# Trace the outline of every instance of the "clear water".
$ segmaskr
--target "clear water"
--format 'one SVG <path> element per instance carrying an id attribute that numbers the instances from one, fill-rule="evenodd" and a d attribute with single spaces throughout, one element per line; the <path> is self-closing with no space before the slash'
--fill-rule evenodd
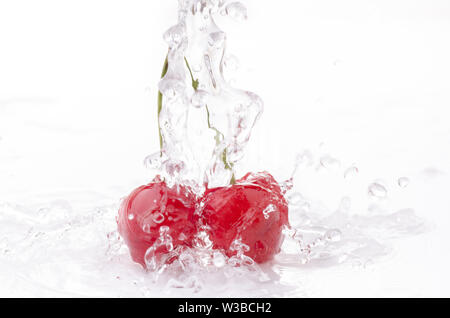
<path id="1" fill-rule="evenodd" d="M 50 296 L 105 296 L 203 296 L 279 296 L 308 294 L 308 289 L 297 281 L 287 279 L 286 272 L 304 273 L 311 269 L 319 270 L 326 267 L 365 267 L 390 254 L 395 240 L 425 232 L 428 228 L 426 222 L 416 216 L 413 209 L 398 205 L 397 197 L 414 181 L 406 177 L 389 180 L 380 180 L 375 176 L 362 176 L 357 164 L 346 165 L 321 147 L 300 151 L 290 177 L 282 183 L 289 203 L 291 229 L 286 229 L 282 251 L 271 264 L 257 265 L 242 253 L 247 247 L 236 240 L 234 248 L 239 252 L 235 257 L 229 258 L 209 248 L 208 238 L 199 232 L 197 248 L 192 250 L 176 249 L 178 261 L 169 266 L 149 254 L 148 263 L 151 270 L 146 271 L 131 262 L 127 249 L 117 232 L 115 218 L 120 203 L 110 195 L 105 197 L 95 192 L 66 193 L 57 195 L 63 199 L 49 202 L 41 199 L 31 200 L 23 206 L 0 201 L 0 263 L 6 274 L 2 278 L 4 285 L 10 287 L 10 293 Z M 233 87 L 226 75 L 238 66 L 237 58 L 226 53 L 226 34 L 215 24 L 214 15 L 228 16 L 237 21 L 246 20 L 247 14 L 244 5 L 239 2 L 180 0 L 179 23 L 163 34 L 170 48 L 168 56 L 169 70 L 158 86 L 164 97 L 164 105 L 159 118 L 163 143 L 162 154 L 158 151 L 146 158 L 143 164 L 153 172 L 157 171 L 173 183 L 185 183 L 197 188 L 200 194 L 203 190 L 201 186 L 205 181 L 213 187 L 228 184 L 234 171 L 226 167 L 227 163 L 234 166 L 239 164 L 254 127 L 262 113 L 262 101 L 256 94 Z M 197 91 L 191 85 L 191 75 L 186 66 L 185 56 L 188 61 L 194 78 L 200 82 Z M 162 230 L 159 244 L 170 244 L 170 238 Z M 225 151 L 227 161 L 222 160 Z"/>

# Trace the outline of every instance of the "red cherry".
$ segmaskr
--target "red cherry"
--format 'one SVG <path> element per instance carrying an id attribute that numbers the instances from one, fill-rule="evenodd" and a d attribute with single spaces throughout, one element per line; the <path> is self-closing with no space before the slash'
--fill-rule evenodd
<path id="1" fill-rule="evenodd" d="M 196 197 L 189 189 L 183 186 L 168 187 L 165 182 L 155 178 L 153 182 L 135 189 L 123 202 L 120 208 L 117 222 L 119 232 L 122 237 L 129 248 L 132 259 L 146 268 L 145 257 L 147 249 L 152 246 L 162 233 L 171 237 L 173 248 L 182 245 L 191 246 L 193 237 L 196 231 L 194 220 L 194 216 Z M 168 250 L 159 248 L 156 253 L 164 253 Z"/>
<path id="2" fill-rule="evenodd" d="M 249 173 L 232 186 L 216 188 L 207 190 L 203 199 L 203 207 L 202 216 L 204 221 L 210 228 L 210 235 L 214 248 L 223 249 L 229 257 L 237 252 L 229 248 L 234 240 L 240 238 L 245 245 L 249 246 L 250 250 L 243 253 L 258 263 L 262 263 L 272 259 L 274 255 L 278 253 L 283 240 L 282 230 L 284 226 L 288 225 L 288 205 L 277 182 L 268 172 L 255 174 Z"/>

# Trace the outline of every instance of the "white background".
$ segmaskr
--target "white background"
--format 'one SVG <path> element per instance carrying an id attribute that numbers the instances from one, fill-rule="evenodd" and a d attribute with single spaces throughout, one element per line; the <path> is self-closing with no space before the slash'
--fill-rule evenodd
<path id="1" fill-rule="evenodd" d="M 428 233 L 400 241 L 393 256 L 370 271 L 337 273 L 332 270 L 314 270 L 303 282 L 311 296 L 450 296 L 448 229 L 450 225 L 450 126 L 450 0 L 313 0 L 291 1 L 247 0 L 249 21 L 227 25 L 229 51 L 239 57 L 240 66 L 235 85 L 258 93 L 265 102 L 265 112 L 251 141 L 246 159 L 253 170 L 268 169 L 279 179 L 288 177 L 296 153 L 303 148 L 315 147 L 322 143 L 345 164 L 355 163 L 370 178 L 382 178 L 394 183 L 398 177 L 407 176 L 411 179 L 410 191 L 404 202 L 434 226 Z M 157 128 L 155 118 L 157 85 L 167 48 L 162 38 L 163 32 L 176 22 L 176 1 L 62 0 L 1 0 L 0 6 L 0 201 L 25 205 L 75 193 L 93 194 L 91 201 L 70 199 L 75 209 L 82 204 L 96 206 L 102 204 L 97 199 L 114 200 L 150 179 L 142 164 L 143 158 L 158 148 Z"/>

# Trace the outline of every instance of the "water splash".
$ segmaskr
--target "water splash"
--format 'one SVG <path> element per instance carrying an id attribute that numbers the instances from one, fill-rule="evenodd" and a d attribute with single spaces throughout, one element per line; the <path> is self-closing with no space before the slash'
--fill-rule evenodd
<path id="1" fill-rule="evenodd" d="M 0 261 L 15 274 L 6 281 L 10 287 L 19 281 L 42 295 L 101 296 L 113 294 L 117 296 L 160 296 L 160 291 L 168 295 L 241 295 L 265 296 L 284 295 L 302 287 L 280 283 L 280 277 L 287 268 L 294 268 L 300 272 L 305 269 L 367 263 L 390 252 L 392 239 L 425 232 L 427 225 L 412 209 L 394 209 L 389 206 L 379 213 L 370 213 L 370 205 L 363 208 L 354 205 L 361 197 L 388 202 L 386 186 L 377 181 L 364 184 L 356 194 L 343 186 L 334 186 L 333 175 L 326 175 L 316 191 L 308 191 L 300 185 L 308 174 L 318 181 L 318 167 L 337 172 L 338 177 L 346 180 L 359 178 L 359 170 L 354 166 L 342 172 L 342 162 L 331 155 L 304 150 L 297 158 L 293 175 L 282 184 L 290 206 L 290 228 L 285 229 L 285 240 L 280 253 L 273 264 L 258 265 L 244 254 L 248 247 L 237 238 L 232 245 L 237 254 L 229 257 L 211 247 L 211 243 L 205 231 L 200 231 L 192 248 L 174 247 L 167 228 L 160 227 L 160 238 L 146 252 L 147 274 L 138 266 L 133 265 L 126 247 L 117 232 L 114 220 L 119 204 L 113 203 L 97 208 L 73 208 L 68 201 L 58 201 L 36 206 L 21 206 L 0 202 L 0 218 L 2 225 L 0 236 Z M 224 75 L 223 69 L 233 66 L 233 62 L 226 59 L 226 34 L 217 27 L 213 16 L 219 12 L 238 20 L 248 16 L 241 3 L 220 1 L 181 0 L 178 24 L 168 30 L 163 36 L 169 47 L 167 70 L 159 86 L 162 98 L 162 105 L 159 115 L 162 143 L 162 149 L 145 158 L 145 165 L 153 172 L 161 172 L 168 182 L 195 185 L 205 182 L 212 186 L 228 184 L 249 140 L 252 129 L 262 112 L 263 104 L 258 96 L 249 92 L 232 88 Z M 323 197 L 320 188 L 332 184 L 340 199 L 336 207 L 333 200 Z M 193 133 L 193 123 L 202 123 L 201 138 Z M 268 205 L 265 216 L 270 217 L 271 209 Z M 149 224 L 144 224 L 143 231 L 150 231 Z M 157 213 L 155 223 L 162 219 Z M 166 253 L 155 253 L 162 248 Z"/>
<path id="2" fill-rule="evenodd" d="M 289 204 L 290 211 L 289 215 L 291 228 L 285 230 L 285 241 L 282 247 L 282 252 L 276 257 L 280 270 L 305 266 L 309 267 L 314 266 L 341 266 L 347 264 L 367 264 L 378 258 L 389 254 L 392 248 L 391 243 L 393 239 L 422 233 L 428 230 L 429 226 L 424 220 L 416 216 L 413 209 L 397 209 L 391 201 L 385 182 L 378 179 L 368 183 L 366 192 L 368 196 L 364 199 L 364 188 L 358 168 L 353 164 L 348 168 L 344 169 L 338 164 L 339 160 L 328 154 L 324 155 L 316 154 L 312 151 L 302 150 L 297 158 L 301 158 L 300 162 L 309 162 L 302 169 L 298 169 L 298 159 L 293 174 L 289 181 L 293 186 L 286 193 Z M 342 195 L 336 210 L 332 206 L 332 200 L 321 193 L 321 189 L 330 184 L 334 185 L 332 192 Z M 317 182 L 317 191 L 309 191 L 308 197 L 301 192 Z M 330 168 L 336 173 L 323 175 L 317 167 Z M 357 207 L 352 205 L 352 199 L 360 203 Z M 303 208 L 304 203 L 308 204 L 308 211 Z M 407 185 L 407 180 L 402 180 L 402 185 Z M 361 202 L 366 202 L 365 208 Z M 318 158 L 316 163 L 313 158 Z M 355 186 L 354 181 L 359 181 Z"/>
<path id="3" fill-rule="evenodd" d="M 179 19 L 177 24 L 166 31 L 164 37 L 169 47 L 167 59 L 167 68 L 159 85 L 161 100 L 159 115 L 159 123 L 162 142 L 161 153 L 182 166 L 177 172 L 176 179 L 170 172 L 170 162 L 162 162 L 163 176 L 170 176 L 173 183 L 189 183 L 206 184 L 211 187 L 227 185 L 234 176 L 234 166 L 244 157 L 244 149 L 250 138 L 251 132 L 263 109 L 263 103 L 259 96 L 251 92 L 233 88 L 224 77 L 224 69 L 233 64 L 230 56 L 225 60 L 227 36 L 215 23 L 215 15 L 224 9 L 226 14 L 234 18 L 246 17 L 246 10 L 242 3 L 227 3 L 223 1 L 207 1 L 193 0 L 179 2 Z M 204 133 L 206 137 L 202 138 L 192 133 L 194 124 L 202 133 L 209 130 L 215 133 L 214 143 L 207 139 L 211 134 Z M 203 115 L 192 111 L 196 108 L 203 109 Z M 203 127 L 199 128 L 199 122 Z"/>

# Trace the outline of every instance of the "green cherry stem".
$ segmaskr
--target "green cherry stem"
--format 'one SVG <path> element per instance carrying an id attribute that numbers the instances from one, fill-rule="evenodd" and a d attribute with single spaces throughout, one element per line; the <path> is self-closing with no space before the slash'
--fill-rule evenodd
<path id="1" fill-rule="evenodd" d="M 158 101 L 157 106 L 158 104 L 157 112 L 158 124 L 158 128 L 160 147 L 160 154 L 162 158 L 163 143 L 163 140 L 160 123 L 160 115 L 162 108 L 163 100 L 163 96 L 161 92 L 159 90 L 158 92 Z M 163 67 L 161 78 L 163 78 L 166 74 L 168 70 L 168 56 L 166 56 L 166 58 Z"/>

